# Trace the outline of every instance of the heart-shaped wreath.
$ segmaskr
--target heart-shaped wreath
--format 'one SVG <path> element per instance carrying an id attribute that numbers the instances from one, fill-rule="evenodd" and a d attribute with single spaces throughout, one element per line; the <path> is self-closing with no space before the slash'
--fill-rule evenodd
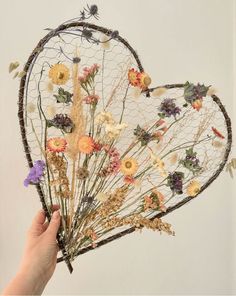
<path id="1" fill-rule="evenodd" d="M 50 221 L 52 204 L 59 204 L 62 223 L 57 239 L 63 255 L 58 261 L 65 261 L 72 273 L 71 261 L 77 256 L 121 237 L 143 227 L 174 234 L 170 224 L 162 221 L 161 217 L 184 205 L 198 195 L 212 183 L 224 168 L 231 148 L 232 137 L 230 120 L 224 107 L 212 88 L 203 84 L 189 83 L 151 87 L 151 78 L 144 70 L 137 54 L 125 39 L 120 36 L 118 32 L 86 22 L 89 17 L 98 17 L 97 5 L 93 5 L 83 9 L 79 18 L 64 23 L 56 29 L 48 29 L 49 33 L 36 46 L 25 65 L 23 71 L 17 74 L 21 79 L 19 94 L 19 118 L 23 143 L 30 171 L 24 182 L 25 186 L 32 184 L 36 186 L 43 207 Z M 11 64 L 11 71 L 19 65 Z"/>

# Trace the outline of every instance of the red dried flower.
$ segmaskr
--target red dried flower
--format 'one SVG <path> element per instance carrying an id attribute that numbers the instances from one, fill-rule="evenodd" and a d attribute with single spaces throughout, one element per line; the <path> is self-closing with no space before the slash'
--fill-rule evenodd
<path id="1" fill-rule="evenodd" d="M 225 137 L 216 129 L 217 128 L 212 127 L 212 130 L 216 137 L 217 136 L 218 138 L 225 139 Z"/>

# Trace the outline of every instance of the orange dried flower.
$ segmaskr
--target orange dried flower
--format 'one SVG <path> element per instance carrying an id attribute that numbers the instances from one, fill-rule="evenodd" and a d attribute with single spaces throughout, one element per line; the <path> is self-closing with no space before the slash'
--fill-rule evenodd
<path id="1" fill-rule="evenodd" d="M 94 139 L 93 141 L 92 137 L 88 136 L 84 136 L 80 137 L 80 138 L 78 142 L 78 147 L 79 151 L 83 153 L 88 154 L 92 153 L 94 149 Z"/>
<path id="2" fill-rule="evenodd" d="M 139 72 L 135 70 L 134 69 L 134 68 L 130 69 L 129 68 L 128 75 L 128 79 L 131 85 L 134 86 L 139 86 L 140 81 L 139 76 Z"/>
<path id="3" fill-rule="evenodd" d="M 198 112 L 202 107 L 202 100 L 200 99 L 195 100 L 192 104 L 191 104 L 193 108 L 197 110 Z"/>
<path id="4" fill-rule="evenodd" d="M 65 139 L 63 138 L 58 137 L 54 138 L 51 138 L 48 140 L 46 145 L 49 151 L 50 150 L 52 152 L 64 152 L 66 148 L 67 143 Z"/>
<path id="5" fill-rule="evenodd" d="M 135 180 L 132 176 L 126 175 L 124 178 L 124 182 L 129 185 L 132 184 L 136 183 L 135 182 Z"/>

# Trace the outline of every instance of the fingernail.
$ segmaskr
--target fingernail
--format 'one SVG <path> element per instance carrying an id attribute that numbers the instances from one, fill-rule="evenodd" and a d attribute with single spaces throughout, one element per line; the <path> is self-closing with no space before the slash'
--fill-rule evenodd
<path id="1" fill-rule="evenodd" d="M 53 214 L 52 218 L 54 219 L 58 219 L 60 215 L 58 210 L 56 211 L 54 211 Z"/>

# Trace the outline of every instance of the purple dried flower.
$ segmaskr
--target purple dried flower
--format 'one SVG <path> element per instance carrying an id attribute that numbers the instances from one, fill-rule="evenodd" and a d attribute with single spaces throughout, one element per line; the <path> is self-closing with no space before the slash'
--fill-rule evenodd
<path id="1" fill-rule="evenodd" d="M 176 100 L 169 98 L 167 98 L 163 100 L 159 109 L 161 113 L 159 115 L 162 117 L 169 117 L 173 115 L 175 118 L 177 114 L 180 114 L 181 110 L 180 108 L 176 106 L 175 102 L 174 101 Z"/>
<path id="2" fill-rule="evenodd" d="M 48 127 L 54 126 L 55 127 L 61 129 L 66 133 L 71 133 L 74 127 L 74 125 L 72 121 L 68 115 L 66 114 L 56 114 L 54 118 L 52 120 L 48 120 L 47 123 L 48 123 Z"/>
<path id="3" fill-rule="evenodd" d="M 184 193 L 183 192 L 183 185 L 184 173 L 175 171 L 177 172 L 171 173 L 170 173 L 167 179 L 167 185 L 169 186 L 173 193 L 180 194 Z"/>
<path id="4" fill-rule="evenodd" d="M 45 162 L 41 160 L 38 160 L 34 162 L 34 166 L 31 168 L 29 173 L 27 177 L 24 181 L 24 186 L 27 187 L 28 187 L 29 184 L 36 184 L 40 182 L 43 175 L 44 170 L 45 166 Z"/>

